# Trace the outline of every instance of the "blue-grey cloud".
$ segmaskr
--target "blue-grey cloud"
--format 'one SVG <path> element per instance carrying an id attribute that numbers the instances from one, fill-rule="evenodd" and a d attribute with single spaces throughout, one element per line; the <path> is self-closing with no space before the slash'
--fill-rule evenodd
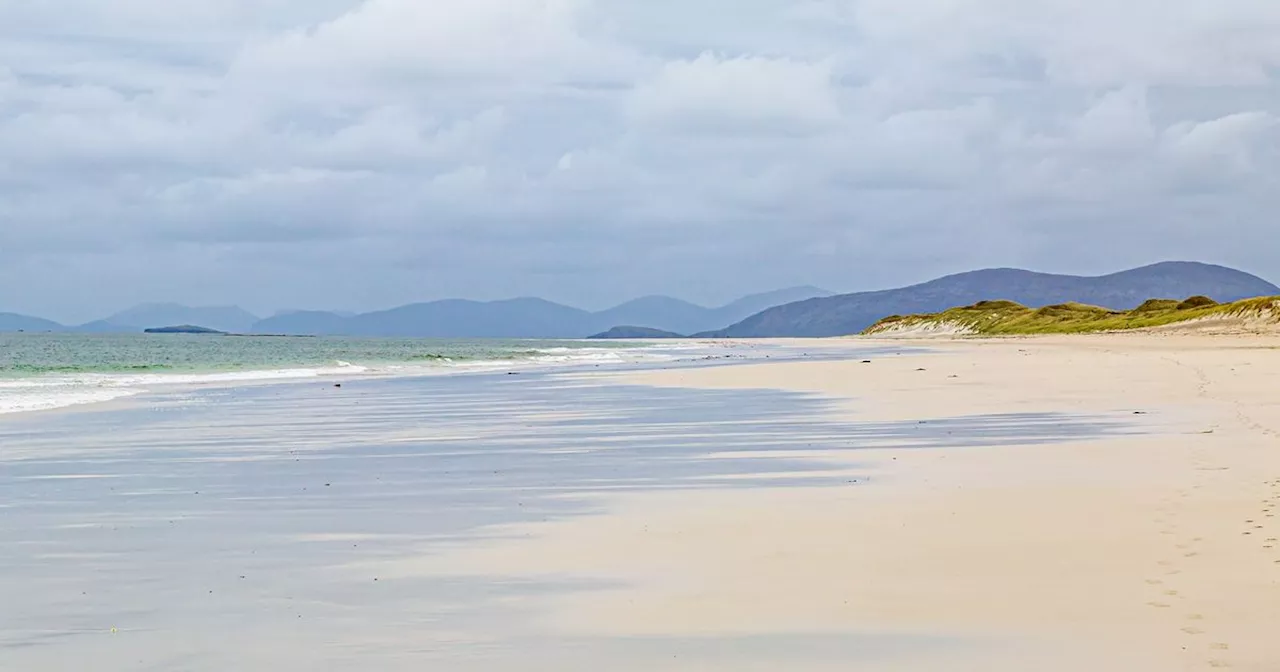
<path id="1" fill-rule="evenodd" d="M 711 302 L 770 287 L 806 283 L 845 289 L 873 288 L 989 263 L 1089 273 L 1170 257 L 1206 259 L 1280 277 L 1269 251 L 1278 172 L 1280 7 L 1264 0 L 1083 6 L 1068 0 L 721 0 L 630 2 L 619 0 L 122 0 L 0 4 L 0 308 L 82 320 L 141 299 L 243 304 L 261 312 L 280 307 L 372 308 L 453 294 L 482 298 L 537 294 L 593 307 L 638 294 L 666 292 Z"/>

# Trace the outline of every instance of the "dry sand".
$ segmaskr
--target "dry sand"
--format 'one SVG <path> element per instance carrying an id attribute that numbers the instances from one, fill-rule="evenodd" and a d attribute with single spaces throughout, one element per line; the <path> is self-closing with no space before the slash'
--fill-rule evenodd
<path id="1" fill-rule="evenodd" d="M 970 646 L 895 657 L 861 670 L 1280 670 L 1280 432 L 1280 338 L 1111 335 L 1086 337 L 930 342 L 931 354 L 879 356 L 873 360 L 794 362 L 622 374 L 626 383 L 699 388 L 776 388 L 842 399 L 838 413 L 853 421 L 934 421 L 945 418 L 1050 413 L 1081 414 L 1130 425 L 1132 432 L 1063 443 L 894 450 L 873 447 L 824 458 L 849 461 L 835 471 L 860 465 L 871 481 L 837 487 L 764 488 L 622 495 L 599 502 L 607 513 L 504 530 L 500 540 L 414 561 L 406 572 L 601 579 L 610 587 L 542 597 L 537 604 L 546 631 L 568 636 L 661 637 L 768 637 L 837 634 L 955 637 Z"/>

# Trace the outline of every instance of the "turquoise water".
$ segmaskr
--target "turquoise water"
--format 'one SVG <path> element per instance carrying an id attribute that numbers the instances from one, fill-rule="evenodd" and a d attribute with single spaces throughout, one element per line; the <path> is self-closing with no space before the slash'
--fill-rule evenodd
<path id="1" fill-rule="evenodd" d="M 636 343 L 606 342 L 495 340 L 448 340 L 392 338 L 293 338 L 186 335 L 0 334 L 0 376 L 12 378 L 55 373 L 225 372 L 353 365 L 372 367 L 400 364 L 411 364 L 522 361 L 563 357 L 600 355 L 642 347 Z"/>
<path id="2" fill-rule="evenodd" d="M 611 364 L 669 360 L 688 355 L 688 345 L 660 345 L 606 341 L 456 340 L 387 338 L 296 338 L 163 334 L 105 335 L 87 334 L 0 334 L 0 414 L 45 410 L 108 401 L 164 387 L 237 384 L 331 376 L 374 375 L 428 375 L 490 369 L 583 364 Z"/>

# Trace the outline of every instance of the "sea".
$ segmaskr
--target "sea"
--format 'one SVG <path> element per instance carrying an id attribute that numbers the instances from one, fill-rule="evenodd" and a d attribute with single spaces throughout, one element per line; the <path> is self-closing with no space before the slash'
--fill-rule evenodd
<path id="1" fill-rule="evenodd" d="M 763 349 L 706 342 L 640 342 L 540 340 L 450 340 L 402 338 L 282 337 L 164 334 L 131 334 L 125 335 L 0 333 L 0 414 L 40 411 L 106 402 L 145 393 L 217 386 L 237 386 L 318 378 L 338 380 L 355 377 L 423 376 L 570 367 L 646 364 L 752 356 Z"/>

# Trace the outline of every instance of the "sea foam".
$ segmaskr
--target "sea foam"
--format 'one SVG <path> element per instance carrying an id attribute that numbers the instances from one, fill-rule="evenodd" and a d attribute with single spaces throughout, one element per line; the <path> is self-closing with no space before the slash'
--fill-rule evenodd
<path id="1" fill-rule="evenodd" d="M 0 414 L 42 411 L 112 401 L 148 392 L 181 387 L 225 386 L 280 381 L 298 380 L 326 376 L 353 376 L 367 372 L 368 368 L 339 361 L 332 367 L 197 373 L 152 373 L 144 374 L 122 373 L 61 374 L 5 380 L 0 380 Z"/>

